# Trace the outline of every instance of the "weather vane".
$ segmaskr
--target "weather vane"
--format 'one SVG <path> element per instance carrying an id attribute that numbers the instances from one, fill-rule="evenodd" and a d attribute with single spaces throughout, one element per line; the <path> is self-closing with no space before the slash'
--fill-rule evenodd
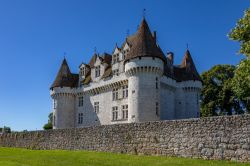
<path id="1" fill-rule="evenodd" d="M 94 48 L 94 53 L 96 53 L 97 52 L 97 48 L 95 46 Z"/>
<path id="2" fill-rule="evenodd" d="M 143 17 L 145 20 L 146 13 L 146 9 L 144 7 L 143 12 Z"/>
<path id="3" fill-rule="evenodd" d="M 186 48 L 188 51 L 189 47 L 188 43 L 186 43 L 186 44 Z"/>
<path id="4" fill-rule="evenodd" d="M 64 60 L 66 56 L 66 52 L 64 52 Z"/>

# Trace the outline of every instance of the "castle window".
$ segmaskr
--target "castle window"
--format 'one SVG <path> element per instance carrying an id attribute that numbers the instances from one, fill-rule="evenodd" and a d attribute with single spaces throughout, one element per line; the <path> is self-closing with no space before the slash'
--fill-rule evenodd
<path id="1" fill-rule="evenodd" d="M 157 101 L 156 104 L 156 115 L 159 116 L 159 105 Z"/>
<path id="2" fill-rule="evenodd" d="M 117 75 L 118 76 L 119 74 L 119 70 L 117 69 L 112 71 L 113 75 Z"/>
<path id="3" fill-rule="evenodd" d="M 99 113 L 99 102 L 94 102 L 94 109 L 95 113 Z"/>
<path id="4" fill-rule="evenodd" d="M 83 106 L 83 96 L 79 97 L 78 98 L 78 106 L 81 107 Z"/>
<path id="5" fill-rule="evenodd" d="M 156 77 L 156 89 L 158 89 L 158 77 Z"/>
<path id="6" fill-rule="evenodd" d="M 113 88 L 112 97 L 113 102 L 114 100 L 118 100 L 118 88 L 115 88 L 114 90 Z"/>
<path id="7" fill-rule="evenodd" d="M 79 113 L 78 116 L 78 124 L 82 124 L 83 122 L 83 113 Z"/>
<path id="8" fill-rule="evenodd" d="M 116 106 L 114 107 L 112 107 L 112 119 L 113 121 L 118 120 L 118 107 Z"/>
<path id="9" fill-rule="evenodd" d="M 123 98 L 127 98 L 128 96 L 128 85 L 124 86 L 123 87 Z"/>
<path id="10" fill-rule="evenodd" d="M 100 66 L 96 66 L 95 71 L 95 77 L 99 77 L 100 75 Z"/>
<path id="11" fill-rule="evenodd" d="M 53 126 L 57 125 L 56 124 L 56 116 L 54 114 L 53 119 Z"/>
<path id="12" fill-rule="evenodd" d="M 114 54 L 113 57 L 113 64 L 119 62 L 119 54 Z"/>
<path id="13" fill-rule="evenodd" d="M 123 105 L 122 108 L 122 119 L 128 119 L 128 105 Z"/>
<path id="14" fill-rule="evenodd" d="M 53 108 L 56 109 L 57 107 L 57 102 L 54 98 L 53 103 Z"/>
<path id="15" fill-rule="evenodd" d="M 80 68 L 80 75 L 83 76 L 85 75 L 85 67 L 81 67 L 83 68 Z"/>

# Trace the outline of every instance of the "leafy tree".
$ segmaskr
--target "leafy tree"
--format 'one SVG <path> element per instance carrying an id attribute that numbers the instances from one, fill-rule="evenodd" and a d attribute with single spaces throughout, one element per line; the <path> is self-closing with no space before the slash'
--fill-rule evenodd
<path id="1" fill-rule="evenodd" d="M 237 96 L 237 97 L 243 101 L 246 106 L 248 111 L 250 111 L 250 75 L 250 59 L 244 59 L 246 60 L 242 60 L 238 66 L 235 72 L 235 75 L 232 82 L 233 86 L 233 90 Z"/>
<path id="2" fill-rule="evenodd" d="M 216 65 L 209 70 L 205 72 L 201 75 L 203 82 L 203 88 L 201 92 L 202 101 L 201 106 L 201 115 L 204 116 L 214 116 L 218 115 L 225 114 L 231 115 L 233 110 L 238 114 L 242 113 L 240 105 L 240 101 L 236 96 L 233 90 L 232 89 L 232 80 L 234 76 L 235 66 L 229 65 Z"/>
<path id="3" fill-rule="evenodd" d="M 249 58 L 250 58 L 250 8 L 248 8 L 245 12 L 243 18 L 239 19 L 235 28 L 231 30 L 231 32 L 229 34 L 229 38 L 233 40 L 239 41 L 241 46 L 239 52 L 245 55 Z"/>
<path id="4" fill-rule="evenodd" d="M 52 121 L 53 123 L 53 113 L 50 113 L 48 116 L 48 123 L 46 123 L 43 127 L 44 130 L 48 130 L 53 128 Z"/>
<path id="5" fill-rule="evenodd" d="M 11 128 L 6 126 L 5 125 L 2 129 L 3 132 L 6 133 L 11 133 Z"/>

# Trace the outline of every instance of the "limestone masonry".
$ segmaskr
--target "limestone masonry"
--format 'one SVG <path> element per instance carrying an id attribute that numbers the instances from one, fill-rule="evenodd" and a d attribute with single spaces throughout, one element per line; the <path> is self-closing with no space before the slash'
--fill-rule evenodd
<path id="1" fill-rule="evenodd" d="M 60 129 L 45 131 L 40 131 L 4 134 L 0 135 L 0 146 L 13 147 L 21 147 L 35 149 L 61 149 L 102 151 L 124 153 L 155 155 L 180 156 L 185 157 L 213 159 L 220 159 L 244 161 L 250 161 L 250 115 L 244 115 L 240 116 L 232 116 L 218 117 L 199 119 L 177 120 L 137 123 L 95 126 L 82 128 Z"/>
<path id="2" fill-rule="evenodd" d="M 134 35 L 128 36 L 120 48 L 116 45 L 113 51 L 112 55 L 105 53 L 101 55 L 95 53 L 88 64 L 82 63 L 79 67 L 79 74 L 72 74 L 65 59 L 64 60 L 54 82 L 50 88 L 51 96 L 53 100 L 53 129 L 71 128 L 98 125 L 116 124 L 162 120 L 193 118 L 199 117 L 199 101 L 200 91 L 202 86 L 201 79 L 197 71 L 189 50 L 187 50 L 180 65 L 174 65 L 174 54 L 170 52 L 165 56 L 157 42 L 156 31 L 152 34 L 145 19 L 143 19 L 137 31 Z"/>

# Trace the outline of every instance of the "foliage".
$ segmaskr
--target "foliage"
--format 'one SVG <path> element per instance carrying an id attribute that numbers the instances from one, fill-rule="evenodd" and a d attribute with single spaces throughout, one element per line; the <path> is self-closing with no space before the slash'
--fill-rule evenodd
<path id="1" fill-rule="evenodd" d="M 1 131 L 5 133 L 11 133 L 11 128 L 6 126 L 2 127 L 4 128 L 0 128 L 0 132 Z"/>
<path id="2" fill-rule="evenodd" d="M 48 130 L 53 128 L 52 123 L 48 123 L 44 125 L 43 128 L 44 130 Z"/>
<path id="3" fill-rule="evenodd" d="M 53 128 L 52 121 L 53 123 L 53 113 L 50 113 L 48 116 L 48 123 L 46 123 L 43 127 L 44 130 L 48 130 Z"/>
<path id="4" fill-rule="evenodd" d="M 206 160 L 198 159 L 182 158 L 170 157 L 150 156 L 119 154 L 101 152 L 81 151 L 52 150 L 32 150 L 16 148 L 0 148 L 0 155 L 1 153 L 0 161 L 0 165 L 9 166 L 22 166 L 26 165 L 33 166 L 55 166 L 59 165 L 72 166 L 85 166 L 83 165 L 92 166 L 167 166 L 204 166 L 231 166 L 235 165 L 244 166 L 249 165 L 249 163 L 238 163 L 227 161 L 222 161 Z"/>
<path id="5" fill-rule="evenodd" d="M 250 8 L 246 10 L 244 15 L 243 18 L 239 19 L 235 28 L 231 30 L 231 32 L 229 34 L 230 39 L 235 40 L 240 42 L 241 47 L 239 52 L 245 55 L 249 58 L 250 58 Z"/>
<path id="6" fill-rule="evenodd" d="M 236 96 L 233 90 L 232 89 L 233 84 L 232 83 L 232 79 L 234 76 L 235 67 L 231 65 L 216 65 L 209 70 L 205 72 L 201 75 L 203 82 L 203 88 L 201 92 L 202 103 L 201 104 L 201 114 L 203 117 L 208 116 L 213 116 L 225 114 L 231 115 L 233 110 L 238 114 L 239 114 L 243 113 L 241 108 L 240 105 L 240 101 Z"/>
<path id="7" fill-rule="evenodd" d="M 235 70 L 235 75 L 232 82 L 233 86 L 233 90 L 239 99 L 240 98 L 246 105 L 249 112 L 250 109 L 250 101 L 247 102 L 247 98 L 249 101 L 250 95 L 250 59 L 245 59 L 244 61 L 243 59 L 237 67 L 236 72 Z"/>

